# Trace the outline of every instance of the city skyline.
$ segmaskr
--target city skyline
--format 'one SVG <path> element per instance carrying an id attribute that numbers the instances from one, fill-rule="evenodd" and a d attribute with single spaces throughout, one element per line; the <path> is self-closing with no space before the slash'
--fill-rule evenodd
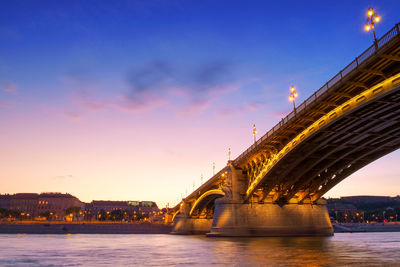
<path id="1" fill-rule="evenodd" d="M 35 4 L 18 0 L 4 5 L 0 28 L 1 49 L 4 53 L 0 58 L 0 120 L 3 126 L 0 132 L 0 193 L 66 191 L 86 202 L 95 199 L 150 199 L 162 206 L 175 203 L 200 184 L 212 177 L 214 161 L 217 171 L 226 165 L 230 148 L 233 160 L 253 143 L 253 124 L 257 127 L 258 139 L 294 108 L 288 100 L 292 84 L 300 94 L 295 103 L 300 104 L 363 51 L 373 43 L 372 34 L 363 31 L 367 9 L 372 5 L 383 18 L 376 29 L 378 38 L 400 20 L 396 12 L 400 7 L 397 1 L 361 1 L 324 4 L 316 1 L 306 6 L 295 2 L 266 4 L 260 1 L 251 6 L 243 2 L 207 2 L 186 4 L 178 1 L 145 3 L 122 1 L 112 6 L 103 0 L 83 3 L 39 1 Z M 336 197 L 352 195 L 383 195 L 394 196 L 399 194 L 400 151 L 395 151 L 353 174 L 327 193 L 324 197 Z"/>

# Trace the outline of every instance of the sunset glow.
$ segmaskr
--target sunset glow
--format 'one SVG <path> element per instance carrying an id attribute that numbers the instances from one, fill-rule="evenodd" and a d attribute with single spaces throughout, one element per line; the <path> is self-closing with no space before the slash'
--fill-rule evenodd
<path id="1" fill-rule="evenodd" d="M 299 13 L 300 2 L 294 1 L 289 5 L 259 2 L 249 6 L 242 2 L 190 2 L 170 1 L 151 3 L 144 1 L 121 1 L 112 7 L 108 1 L 90 1 L 77 4 L 73 1 L 8 1 L 3 3 L 0 27 L 0 193 L 35 192 L 69 192 L 85 202 L 95 199 L 116 200 L 153 200 L 160 207 L 177 204 L 184 196 L 212 176 L 215 162 L 215 173 L 225 167 L 229 158 L 234 159 L 277 123 L 293 109 L 293 103 L 288 102 L 288 88 L 294 84 L 290 101 L 296 100 L 296 107 L 371 44 L 371 36 L 364 32 L 366 3 L 361 1 L 343 2 L 347 5 L 333 4 L 328 8 L 320 1 L 316 1 Z M 324 196 L 367 195 L 398 195 L 400 186 L 400 151 L 396 151 L 367 166 L 343 181 Z M 379 26 L 379 36 L 399 22 L 400 1 L 372 1 L 383 18 Z"/>

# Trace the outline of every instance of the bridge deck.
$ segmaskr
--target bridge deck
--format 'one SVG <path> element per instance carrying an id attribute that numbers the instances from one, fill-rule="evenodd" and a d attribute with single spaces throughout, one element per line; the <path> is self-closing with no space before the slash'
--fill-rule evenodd
<path id="1" fill-rule="evenodd" d="M 399 92 L 381 98 L 384 105 L 371 104 L 369 107 L 344 118 L 337 122 L 334 127 L 325 129 L 313 137 L 311 141 L 304 146 L 299 146 L 289 155 L 290 159 L 298 162 L 290 167 L 283 162 L 269 174 L 261 185 L 263 190 L 269 186 L 267 193 L 273 191 L 272 201 L 287 201 L 297 193 L 298 200 L 302 201 L 307 197 L 312 200 L 316 200 L 336 184 L 359 168 L 399 147 L 398 136 L 393 131 L 398 125 L 399 115 L 397 111 L 400 99 Z M 252 182 L 252 172 L 261 167 L 263 161 L 280 150 L 305 129 L 337 107 L 356 96 L 388 78 L 400 72 L 400 24 L 397 24 L 374 44 L 342 70 L 311 96 L 283 119 L 249 148 L 231 162 L 233 166 L 247 172 L 249 180 L 249 187 Z M 218 187 L 228 171 L 228 167 L 225 167 L 184 199 L 188 202 L 194 202 L 199 196 L 207 191 Z M 296 161 L 299 157 L 304 157 L 304 151 L 309 151 L 305 161 Z M 273 177 L 281 177 L 279 188 L 273 188 L 277 182 Z M 262 200 L 270 198 L 271 194 L 264 194 L 260 196 Z M 345 161 L 347 165 L 348 160 L 354 162 L 348 166 L 343 166 Z M 321 171 L 329 169 L 328 173 L 321 175 Z M 380 148 L 371 152 L 371 146 Z M 179 210 L 179 204 L 171 210 Z M 369 133 L 363 136 L 360 132 Z M 334 143 L 328 144 L 327 139 Z M 339 170 L 341 175 L 335 175 Z M 387 142 L 381 146 L 380 142 Z M 385 118 L 388 122 L 382 123 Z M 340 158 L 336 155 L 345 155 Z"/>
<path id="2" fill-rule="evenodd" d="M 289 114 L 256 142 L 234 160 L 234 165 L 241 168 L 245 168 L 248 163 L 254 158 L 260 157 L 260 154 L 268 154 L 270 150 L 278 150 L 284 146 L 291 138 L 299 133 L 305 128 L 325 114 L 334 108 L 368 88 L 378 83 L 398 72 L 400 67 L 400 38 L 399 23 L 378 40 L 378 46 L 373 45 L 348 65 L 305 101 L 293 112 Z"/>

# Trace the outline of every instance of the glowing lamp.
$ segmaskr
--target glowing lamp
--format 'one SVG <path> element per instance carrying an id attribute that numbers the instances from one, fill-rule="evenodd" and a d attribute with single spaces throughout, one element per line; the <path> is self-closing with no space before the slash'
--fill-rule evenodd
<path id="1" fill-rule="evenodd" d="M 367 14 L 370 18 L 374 13 L 372 9 L 371 9 L 370 8 L 367 12 Z"/>
<path id="2" fill-rule="evenodd" d="M 375 17 L 375 22 L 378 22 L 382 19 L 378 16 Z"/>
<path id="3" fill-rule="evenodd" d="M 365 25 L 365 30 L 368 31 L 371 29 L 370 25 Z"/>

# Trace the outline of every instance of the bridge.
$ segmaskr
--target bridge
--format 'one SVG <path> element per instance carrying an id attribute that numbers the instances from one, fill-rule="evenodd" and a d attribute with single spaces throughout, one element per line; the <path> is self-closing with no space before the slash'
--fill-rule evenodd
<path id="1" fill-rule="evenodd" d="M 348 65 L 234 160 L 229 161 L 225 167 L 186 197 L 176 206 L 169 210 L 169 220 L 174 223 L 174 234 L 197 234 L 206 233 L 210 236 L 274 236 L 297 235 L 332 235 L 333 231 L 326 207 L 326 203 L 322 196 L 345 178 L 368 164 L 400 147 L 400 38 L 399 23 Z"/>

